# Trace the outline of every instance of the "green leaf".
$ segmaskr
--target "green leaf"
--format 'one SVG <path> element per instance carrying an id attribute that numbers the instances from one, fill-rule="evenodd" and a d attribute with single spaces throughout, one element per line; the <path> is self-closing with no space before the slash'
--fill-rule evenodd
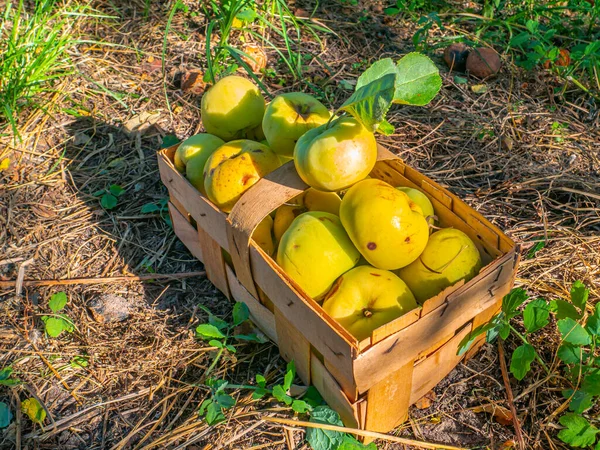
<path id="1" fill-rule="evenodd" d="M 529 371 L 531 367 L 531 364 L 535 358 L 535 351 L 534 347 L 529 344 L 523 344 L 515 349 L 512 356 L 511 361 L 510 370 L 517 380 L 522 380 Z"/>
<path id="2" fill-rule="evenodd" d="M 497 323 L 493 320 L 483 325 L 478 326 L 462 339 L 458 346 L 457 356 L 461 356 L 467 352 L 475 340 L 481 335 L 496 327 Z"/>
<path id="3" fill-rule="evenodd" d="M 375 443 L 371 443 L 367 445 L 363 444 L 358 441 L 353 437 L 349 435 L 346 435 L 343 441 L 338 450 L 377 450 Z"/>
<path id="4" fill-rule="evenodd" d="M 0 370 L 0 381 L 8 380 L 10 377 L 13 371 L 12 367 L 11 366 L 7 366 Z"/>
<path id="5" fill-rule="evenodd" d="M 501 339 L 506 340 L 508 337 L 510 333 L 510 327 L 508 323 L 503 322 L 499 324 L 498 331 L 498 332 Z"/>
<path id="6" fill-rule="evenodd" d="M 252 397 L 255 400 L 257 400 L 263 397 L 267 392 L 267 390 L 263 388 L 258 388 L 253 392 Z"/>
<path id="7" fill-rule="evenodd" d="M 201 324 L 196 327 L 196 336 L 200 338 L 205 339 L 217 338 L 221 339 L 226 337 L 216 326 L 209 324 Z"/>
<path id="8" fill-rule="evenodd" d="M 398 68 L 391 58 L 384 58 L 375 62 L 360 75 L 356 83 L 355 90 L 358 90 L 363 87 L 382 78 L 383 76 L 391 74 L 395 76 L 398 74 Z"/>
<path id="9" fill-rule="evenodd" d="M 246 304 L 242 302 L 236 302 L 233 309 L 233 326 L 238 326 L 239 325 L 248 319 L 250 315 L 249 310 Z"/>
<path id="10" fill-rule="evenodd" d="M 339 109 L 350 114 L 371 132 L 375 132 L 378 128 L 380 123 L 384 120 L 387 113 L 391 105 L 394 94 L 396 74 L 387 74 L 357 89 L 352 95 Z"/>
<path id="11" fill-rule="evenodd" d="M 550 307 L 546 301 L 542 299 L 537 299 L 532 301 L 528 304 L 523 312 L 524 326 L 529 333 L 532 333 L 545 327 L 549 322 Z"/>
<path id="12" fill-rule="evenodd" d="M 515 288 L 508 294 L 503 298 L 502 306 L 502 310 L 508 319 L 510 319 L 518 314 L 517 308 L 520 306 L 529 298 L 527 293 L 524 289 L 520 288 Z"/>
<path id="13" fill-rule="evenodd" d="M 140 212 L 142 214 L 146 214 L 158 212 L 162 209 L 159 206 L 154 203 L 147 203 L 141 207 Z"/>
<path id="14" fill-rule="evenodd" d="M 591 342 L 591 337 L 583 327 L 577 322 L 571 318 L 565 318 L 557 322 L 557 326 L 561 334 L 563 340 L 568 343 L 575 345 L 589 345 Z"/>
<path id="15" fill-rule="evenodd" d="M 578 414 L 581 414 L 585 411 L 593 406 L 593 396 L 592 396 L 586 392 L 580 390 L 576 391 L 570 389 L 566 390 L 562 390 L 562 394 L 565 399 L 571 398 L 568 409 Z"/>
<path id="16" fill-rule="evenodd" d="M 233 407 L 236 403 L 234 398 L 230 395 L 226 394 L 220 394 L 215 396 L 215 402 L 222 408 L 227 409 Z"/>
<path id="17" fill-rule="evenodd" d="M 566 427 L 566 428 L 560 431 L 558 435 L 559 439 L 565 443 L 569 444 L 573 447 L 586 447 L 594 444 L 599 430 L 588 422 L 585 418 L 577 414 L 570 413 L 563 416 L 559 419 L 560 424 Z"/>
<path id="18" fill-rule="evenodd" d="M 456 75 L 454 77 L 454 82 L 457 84 L 466 84 L 468 83 L 468 79 L 464 77 Z"/>
<path id="19" fill-rule="evenodd" d="M 557 320 L 568 318 L 577 320 L 577 319 L 581 318 L 581 313 L 570 303 L 563 300 L 552 300 L 550 304 L 551 311 L 555 313 Z"/>
<path id="20" fill-rule="evenodd" d="M 163 138 L 161 146 L 162 149 L 170 147 L 180 142 L 180 140 L 174 135 L 165 135 Z"/>
<path id="21" fill-rule="evenodd" d="M 56 313 L 64 308 L 67 303 L 68 300 L 65 292 L 59 292 L 57 293 L 52 295 L 49 301 L 49 306 L 51 310 L 55 313 Z"/>
<path id="22" fill-rule="evenodd" d="M 567 364 L 579 364 L 582 360 L 582 351 L 581 347 L 572 345 L 568 343 L 563 343 L 559 348 L 557 354 L 560 360 Z"/>
<path id="23" fill-rule="evenodd" d="M 287 365 L 286 373 L 284 377 L 284 381 L 283 386 L 284 390 L 287 391 L 289 390 L 291 386 L 296 373 L 296 370 L 294 361 L 292 359 Z"/>
<path id="24" fill-rule="evenodd" d="M 206 409 L 206 420 L 209 425 L 213 425 L 220 422 L 225 420 L 225 416 L 223 414 L 221 409 L 215 402 L 211 402 Z"/>
<path id="25" fill-rule="evenodd" d="M 213 339 L 212 339 L 208 341 L 208 345 L 209 345 L 212 347 L 216 347 L 220 349 L 221 349 L 225 346 L 224 345 L 221 341 Z"/>
<path id="26" fill-rule="evenodd" d="M 264 388 L 266 385 L 266 379 L 263 375 L 259 374 L 256 374 L 255 377 L 258 387 L 259 386 Z"/>
<path id="27" fill-rule="evenodd" d="M 273 388 L 272 393 L 273 391 L 273 396 L 279 401 L 284 403 L 287 405 L 291 405 L 292 401 L 292 398 L 286 394 L 286 392 L 281 385 L 275 385 Z"/>
<path id="28" fill-rule="evenodd" d="M 581 310 L 584 311 L 589 295 L 589 291 L 586 287 L 581 281 L 578 280 L 573 283 L 570 293 L 571 298 L 571 302 Z"/>
<path id="29" fill-rule="evenodd" d="M 337 450 L 342 444 L 346 434 L 336 431 L 324 430 L 317 428 L 307 428 L 306 433 L 306 440 L 312 448 L 314 450 Z M 338 413 L 337 413 L 327 406 L 318 406 L 311 411 L 310 418 L 310 422 L 324 424 L 343 426 L 343 424 Z"/>
<path id="30" fill-rule="evenodd" d="M 392 135 L 395 131 L 395 127 L 388 122 L 388 121 L 384 119 L 379 125 L 377 131 L 382 134 L 386 136 Z"/>
<path id="31" fill-rule="evenodd" d="M 302 397 L 303 400 L 307 402 L 310 406 L 314 408 L 323 404 L 323 399 L 321 395 L 315 387 L 311 385 L 307 390 Z"/>
<path id="32" fill-rule="evenodd" d="M 88 367 L 89 363 L 87 358 L 82 356 L 75 356 L 70 362 L 70 366 L 75 369 Z"/>
<path id="33" fill-rule="evenodd" d="M 0 402 L 0 429 L 7 428 L 10 423 L 13 417 L 8 405 L 4 402 Z"/>
<path id="34" fill-rule="evenodd" d="M 212 398 L 210 398 L 204 400 L 201 405 L 198 412 L 199 415 L 202 416 L 205 414 L 208 407 L 213 402 Z"/>
<path id="35" fill-rule="evenodd" d="M 588 317 L 586 324 L 586 328 L 589 333 L 594 336 L 600 336 L 600 303 L 597 303 L 595 309 L 594 314 Z"/>
<path id="36" fill-rule="evenodd" d="M 582 385 L 581 389 L 589 394 L 593 396 L 600 396 L 600 374 L 596 373 L 592 373 L 585 376 Z"/>
<path id="37" fill-rule="evenodd" d="M 395 91 L 393 101 L 395 103 L 419 106 L 427 105 L 438 93 L 442 85 L 442 81 L 437 66 L 425 55 L 418 53 L 410 53 L 401 58 L 397 63 L 398 73 L 396 79 Z"/>
<path id="38" fill-rule="evenodd" d="M 61 317 L 55 317 L 45 316 L 41 318 L 45 323 L 45 330 L 47 334 L 51 337 L 55 338 L 59 336 L 64 331 L 68 329 L 67 324 Z"/>
<path id="39" fill-rule="evenodd" d="M 232 353 L 236 353 L 237 350 L 236 349 L 233 345 L 229 344 L 227 344 L 226 347 L 228 351 Z"/>
<path id="40" fill-rule="evenodd" d="M 531 259 L 534 258 L 537 252 L 542 249 L 546 246 L 546 241 L 537 241 L 531 248 L 527 254 L 527 259 Z"/>
<path id="41" fill-rule="evenodd" d="M 268 341 L 267 340 L 261 336 L 258 335 L 254 333 L 249 334 L 235 335 L 233 337 L 238 340 L 254 342 L 260 343 L 264 343 Z"/>
<path id="42" fill-rule="evenodd" d="M 115 208 L 117 205 L 118 201 L 116 197 L 110 194 L 104 194 L 101 199 L 101 204 L 105 209 L 109 210 Z"/>
<path id="43" fill-rule="evenodd" d="M 109 190 L 110 194 L 111 194 L 116 197 L 120 197 L 125 191 L 122 187 L 116 184 L 112 184 L 111 186 L 110 184 Z"/>
<path id="44" fill-rule="evenodd" d="M 209 313 L 209 323 L 217 328 L 222 331 L 222 330 L 226 329 L 229 325 L 229 323 L 224 320 L 219 318 L 211 313 Z"/>
<path id="45" fill-rule="evenodd" d="M 293 400 L 292 404 L 292 408 L 296 413 L 303 414 L 310 410 L 311 406 L 306 402 L 302 400 Z"/>
<path id="46" fill-rule="evenodd" d="M 26 414 L 30 419 L 34 423 L 42 424 L 46 417 L 46 412 L 42 406 L 37 399 L 31 397 L 21 402 L 21 406 L 22 412 Z"/>
<path id="47" fill-rule="evenodd" d="M 241 9 L 241 11 L 236 14 L 236 18 L 245 23 L 253 22 L 258 16 L 257 12 L 255 11 L 251 8 L 246 7 Z"/>

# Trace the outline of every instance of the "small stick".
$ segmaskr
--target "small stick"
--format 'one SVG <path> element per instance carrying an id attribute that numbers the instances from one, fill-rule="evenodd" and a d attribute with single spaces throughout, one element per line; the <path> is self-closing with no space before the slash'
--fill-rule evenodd
<path id="1" fill-rule="evenodd" d="M 447 450 L 467 450 L 466 448 L 453 446 L 442 444 L 437 444 L 414 440 L 376 432 L 326 424 L 317 423 L 279 418 L 267 416 L 261 417 L 264 421 L 277 423 L 290 426 L 315 428 L 346 433 L 378 439 L 382 439 L 407 445 L 434 450 L 438 449 Z"/>
<path id="2" fill-rule="evenodd" d="M 516 409 L 514 405 L 513 396 L 512 390 L 510 386 L 510 382 L 508 376 L 504 350 L 501 340 L 498 340 L 498 346 L 500 363 L 502 375 L 507 395 L 507 399 L 511 412 L 516 435 L 520 450 L 525 450 L 525 444 L 520 424 L 517 415 Z"/>
<path id="3" fill-rule="evenodd" d="M 23 280 L 22 286 L 47 286 L 64 285 L 87 284 L 108 284 L 118 282 L 124 282 L 143 281 L 161 279 L 179 279 L 206 275 L 205 271 L 169 274 L 151 274 L 124 276 L 97 278 L 75 278 L 58 280 L 54 279 L 46 280 Z M 18 283 L 16 279 L 11 281 L 0 281 L 0 289 L 9 289 L 13 287 Z"/>

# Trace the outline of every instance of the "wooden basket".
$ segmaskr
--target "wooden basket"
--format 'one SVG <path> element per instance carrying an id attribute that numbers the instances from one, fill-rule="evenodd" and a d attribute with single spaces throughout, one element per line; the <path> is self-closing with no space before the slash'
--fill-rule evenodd
<path id="1" fill-rule="evenodd" d="M 338 412 L 346 426 L 384 432 L 392 430 L 407 418 L 409 407 L 431 390 L 465 357 L 471 356 L 483 342 L 481 337 L 465 356 L 457 356 L 458 343 L 474 328 L 490 319 L 500 309 L 502 297 L 512 288 L 519 258 L 518 246 L 497 228 L 455 196 L 380 146 L 377 163 L 370 176 L 393 184 L 419 188 L 431 199 L 441 227 L 453 227 L 463 231 L 476 243 L 485 265 L 475 278 L 466 283 L 460 282 L 427 301 L 419 308 L 375 330 L 369 338 L 358 341 L 324 312 L 320 305 L 306 295 L 250 237 L 256 226 L 271 212 L 308 188 L 298 176 L 291 161 L 258 182 L 242 196 L 228 216 L 197 191 L 172 164 L 177 145 L 158 152 L 160 175 L 170 194 L 169 208 L 175 233 L 195 257 L 203 262 L 208 278 L 227 297 L 247 304 L 253 322 L 277 344 L 284 359 L 295 361 L 298 375 L 305 383 L 314 385 L 330 406 Z M 231 255 L 232 267 L 226 262 L 224 251 Z"/>

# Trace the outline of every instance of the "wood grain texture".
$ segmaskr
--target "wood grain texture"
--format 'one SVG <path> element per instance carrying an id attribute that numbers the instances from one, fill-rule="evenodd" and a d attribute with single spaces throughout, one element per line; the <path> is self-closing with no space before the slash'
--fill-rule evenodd
<path id="1" fill-rule="evenodd" d="M 281 314 L 278 309 L 275 309 L 274 316 L 275 323 L 278 339 L 279 350 L 282 357 L 288 362 L 294 359 L 297 374 L 306 385 L 310 385 L 311 381 L 311 371 L 310 367 L 311 361 L 311 346 L 309 342 L 300 331 Z"/>
<path id="2" fill-rule="evenodd" d="M 463 357 L 457 355 L 458 345 L 463 338 L 472 330 L 472 325 L 468 324 L 459 331 L 456 335 L 437 351 L 421 362 L 414 367 L 412 379 L 412 391 L 410 394 L 410 405 L 415 403 L 432 389 L 444 378 L 449 374 L 460 361 Z"/>
<path id="3" fill-rule="evenodd" d="M 169 202 L 168 206 L 174 232 L 194 257 L 203 262 L 203 256 L 198 237 L 197 231 L 188 221 L 175 206 L 173 203 Z"/>
<path id="4" fill-rule="evenodd" d="M 258 326 L 266 336 L 274 342 L 277 343 L 278 339 L 276 330 L 274 314 L 271 312 L 251 295 L 239 282 L 231 268 L 226 264 L 226 270 L 229 288 L 232 298 L 239 302 L 243 302 L 247 305 L 250 312 L 250 318 L 254 324 Z"/>
<path id="5" fill-rule="evenodd" d="M 207 277 L 215 287 L 221 291 L 226 297 L 230 298 L 229 285 L 225 268 L 226 266 L 222 249 L 220 245 L 200 226 L 197 231 L 197 234 L 202 254 L 204 257 L 203 263 L 207 274 Z"/>

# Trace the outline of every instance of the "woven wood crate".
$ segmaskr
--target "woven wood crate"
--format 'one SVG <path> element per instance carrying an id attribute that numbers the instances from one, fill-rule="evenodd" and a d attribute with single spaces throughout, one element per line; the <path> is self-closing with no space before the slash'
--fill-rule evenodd
<path id="1" fill-rule="evenodd" d="M 465 356 L 457 356 L 458 343 L 473 329 L 491 318 L 500 308 L 502 297 L 512 289 L 519 258 L 518 246 L 496 227 L 454 195 L 403 162 L 383 147 L 379 147 L 378 161 L 370 176 L 393 184 L 419 188 L 431 199 L 441 227 L 453 227 L 463 231 L 476 243 L 485 265 L 475 278 L 466 283 L 460 282 L 427 301 L 419 308 L 373 331 L 372 336 L 359 342 L 325 313 L 319 304 L 304 293 L 250 237 L 255 227 L 271 212 L 308 188 L 298 176 L 291 161 L 262 179 L 243 195 L 228 216 L 197 191 L 174 167 L 173 160 L 177 145 L 158 152 L 160 175 L 170 194 L 169 208 L 175 233 L 195 257 L 203 262 L 209 279 L 227 298 L 247 303 L 253 322 L 278 345 L 283 358 L 295 361 L 298 375 L 305 383 L 314 385 L 329 405 L 339 413 L 346 426 L 384 432 L 392 430 L 407 418 L 408 408 L 436 385 L 465 357 L 470 357 L 484 341 L 480 339 Z M 225 251 L 231 256 L 232 267 L 226 262 Z"/>

